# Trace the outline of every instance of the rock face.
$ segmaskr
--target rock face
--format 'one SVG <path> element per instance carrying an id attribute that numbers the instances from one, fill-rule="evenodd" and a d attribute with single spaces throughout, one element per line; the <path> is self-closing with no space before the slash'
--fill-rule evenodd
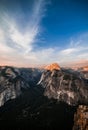
<path id="1" fill-rule="evenodd" d="M 20 95 L 21 91 L 21 87 L 20 87 L 22 83 L 19 76 L 20 72 L 16 69 L 14 69 L 10 67 L 1 67 L 0 70 L 0 106 L 1 106 L 7 101 L 10 99 L 14 99 L 15 98 L 19 95 Z"/>
<path id="2" fill-rule="evenodd" d="M 51 68 L 50 70 L 47 70 L 44 72 L 43 73 L 40 80 L 38 84 L 41 84 L 45 90 L 44 95 L 48 97 L 48 98 L 52 98 L 57 99 L 60 101 L 63 101 L 71 105 L 76 105 L 80 103 L 88 103 L 88 83 L 84 81 L 84 80 L 78 72 L 69 71 L 65 70 L 59 70 L 53 69 L 51 72 Z"/>
<path id="3" fill-rule="evenodd" d="M 80 105 L 77 110 L 77 111 L 74 116 L 74 123 L 73 130 L 88 130 L 88 106 Z"/>
<path id="4" fill-rule="evenodd" d="M 51 64 L 45 67 L 46 70 L 50 70 L 51 71 L 55 69 L 56 70 L 60 70 L 60 66 L 56 63 L 52 63 L 54 64 Z"/>
<path id="5" fill-rule="evenodd" d="M 81 73 L 84 77 L 84 78 L 88 80 L 88 71 L 82 71 Z"/>
<path id="6" fill-rule="evenodd" d="M 80 73 L 82 74 L 84 78 L 88 80 L 88 71 L 81 71 Z"/>
<path id="7" fill-rule="evenodd" d="M 64 129 L 71 130 L 73 127 L 73 130 L 88 130 L 88 80 L 84 75 L 84 74 L 78 71 L 78 72 L 71 69 L 61 69 L 59 65 L 55 63 L 47 67 L 46 68 L 45 70 L 41 70 L 32 68 L 16 68 L 10 67 L 4 66 L 6 67 L 0 67 L 0 107 L 0 118 L 0 124 L 4 123 L 6 127 L 7 120 L 8 121 L 9 119 L 9 128 L 11 128 L 11 118 L 13 121 L 12 129 L 13 128 L 20 123 L 20 129 L 24 127 L 25 130 L 25 128 L 24 124 L 26 125 L 27 129 L 32 127 L 45 129 L 51 129 L 49 130 L 55 129 L 66 130 Z M 11 100 L 9 99 L 14 99 L 16 100 Z M 4 122 L 2 123 L 1 122 L 2 120 Z M 7 102 L 9 100 L 10 100 L 11 101 Z M 75 117 L 74 115 L 75 112 Z M 6 119 L 6 124 L 5 122 Z M 74 127 L 73 125 L 74 122 Z"/>
<path id="8" fill-rule="evenodd" d="M 83 74 L 81 75 L 86 79 L 88 79 L 88 66 L 84 66 L 86 67 L 82 67 L 77 70 L 81 73 L 79 74 Z"/>
<path id="9" fill-rule="evenodd" d="M 21 94 L 23 89 L 27 89 L 30 88 L 31 84 L 32 86 L 36 84 L 37 80 L 40 80 L 35 78 L 38 76 L 39 76 L 40 72 L 37 70 L 27 69 L 19 68 L 21 69 L 6 66 L 4 67 L 0 67 L 0 106 L 1 106 L 7 101 L 11 99 L 13 99 L 17 97 Z M 36 83 L 35 81 L 36 79 Z"/>

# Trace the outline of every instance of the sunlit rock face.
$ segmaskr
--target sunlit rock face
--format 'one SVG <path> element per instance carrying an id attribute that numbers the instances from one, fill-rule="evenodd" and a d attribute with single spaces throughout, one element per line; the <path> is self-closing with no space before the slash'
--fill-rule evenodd
<path id="1" fill-rule="evenodd" d="M 83 105 L 79 105 L 79 108 L 78 106 L 77 111 L 74 115 L 74 123 L 73 130 L 88 130 L 88 106 Z"/>
<path id="2" fill-rule="evenodd" d="M 88 66 L 84 66 L 86 67 L 83 67 L 83 71 L 88 71 Z"/>
<path id="3" fill-rule="evenodd" d="M 80 103 L 88 103 L 88 83 L 82 78 L 80 73 L 76 72 L 77 71 L 73 72 L 69 71 L 60 69 L 60 70 L 53 69 L 52 71 L 50 70 L 48 70 L 44 71 L 38 84 L 41 84 L 45 90 L 44 95 L 48 97 L 49 98 L 59 99 L 57 100 L 59 101 L 63 101 L 71 105 L 76 105 Z"/>
<path id="4" fill-rule="evenodd" d="M 46 70 L 50 70 L 51 71 L 55 69 L 56 70 L 60 70 L 60 66 L 56 63 L 53 63 L 45 67 Z"/>

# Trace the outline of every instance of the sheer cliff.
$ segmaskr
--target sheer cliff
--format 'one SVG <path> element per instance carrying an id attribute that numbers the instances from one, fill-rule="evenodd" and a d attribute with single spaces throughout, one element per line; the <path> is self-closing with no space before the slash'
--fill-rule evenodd
<path id="1" fill-rule="evenodd" d="M 41 73 L 38 69 L 32 69 L 18 68 L 7 66 L 2 66 L 4 67 L 0 67 L 0 106 L 1 106 L 7 101 L 11 99 L 13 99 L 17 97 L 22 93 L 24 89 L 29 89 L 31 85 L 33 88 L 38 81 L 40 77 Z"/>
<path id="2" fill-rule="evenodd" d="M 84 103 L 87 104 L 88 102 L 88 80 L 83 78 L 81 74 L 80 73 L 76 71 L 72 71 L 63 69 L 59 69 L 55 68 L 51 70 L 51 68 L 49 69 L 48 67 L 48 69 L 44 71 L 39 82 L 37 83 L 41 85 L 43 85 L 41 86 L 45 89 L 44 94 L 46 96 L 49 98 L 53 98 L 58 100 L 59 101 L 63 101 L 71 105 L 75 105 Z"/>

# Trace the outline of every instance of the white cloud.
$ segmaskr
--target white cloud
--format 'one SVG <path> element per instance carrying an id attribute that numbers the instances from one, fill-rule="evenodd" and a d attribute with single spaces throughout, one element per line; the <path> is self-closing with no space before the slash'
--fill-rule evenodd
<path id="1" fill-rule="evenodd" d="M 4 30 L 5 36 L 3 37 L 7 40 L 9 40 L 5 38 L 8 38 L 12 40 L 12 42 L 13 42 L 22 48 L 25 49 L 31 50 L 32 49 L 31 44 L 35 42 L 36 38 L 36 37 L 40 32 L 40 23 L 42 16 L 43 13 L 42 13 L 44 2 L 43 0 L 38 0 L 37 2 L 35 1 L 32 13 L 30 16 L 30 18 L 27 25 L 24 26 L 26 27 L 20 27 L 23 28 L 23 33 L 22 31 L 19 27 L 21 23 L 18 22 L 18 24 L 15 18 L 11 17 L 8 13 L 9 12 L 3 12 L 1 15 L 1 21 L 2 19 L 1 26 L 2 26 L 1 29 Z M 5 37 L 6 36 L 8 37 Z M 31 49 L 28 49 L 29 48 Z"/>
<path id="2" fill-rule="evenodd" d="M 37 32 L 33 33 L 30 29 L 30 33 L 28 32 L 27 32 L 24 34 L 21 33 L 17 28 L 18 27 L 12 26 L 14 27 L 10 28 L 9 35 L 10 33 L 10 39 L 19 46 L 24 49 L 26 49 L 30 48 L 31 51 L 31 48 L 32 50 L 31 45 L 34 41 L 34 39 L 37 34 Z"/>
<path id="3" fill-rule="evenodd" d="M 12 59 L 15 58 L 15 61 L 20 57 L 19 59 L 24 63 L 25 59 L 27 59 L 27 57 L 25 57 L 26 53 L 28 53 L 32 51 L 34 45 L 33 44 L 38 40 L 36 39 L 39 34 L 41 30 L 40 29 L 40 22 L 43 16 L 44 1 L 45 0 L 40 0 L 36 1 L 36 0 L 35 1 L 32 11 L 32 14 L 28 16 L 30 16 L 30 18 L 28 22 L 27 22 L 28 24 L 24 26 L 26 27 L 21 27 L 21 30 L 20 27 L 19 27 L 21 23 L 17 22 L 16 18 L 15 18 L 11 16 L 10 15 L 7 10 L 2 10 L 2 12 L 0 14 L 0 58 L 6 56 L 7 59 L 12 62 Z M 30 59 L 34 59 L 34 56 L 30 55 Z M 2 62 L 4 62 L 4 57 L 3 60 Z M 20 9 L 20 13 L 22 13 L 21 11 Z M 22 30 L 23 28 L 23 32 Z M 14 64 L 13 62 L 12 64 Z"/>
<path id="4" fill-rule="evenodd" d="M 65 55 L 69 55 L 77 51 L 77 48 L 68 48 L 66 49 L 61 51 L 62 54 Z"/>

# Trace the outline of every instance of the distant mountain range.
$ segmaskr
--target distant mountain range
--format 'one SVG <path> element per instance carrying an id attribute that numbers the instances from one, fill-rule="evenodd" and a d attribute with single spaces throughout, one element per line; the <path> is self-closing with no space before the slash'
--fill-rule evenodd
<path id="1" fill-rule="evenodd" d="M 58 128 L 62 127 L 61 130 L 65 129 L 66 128 L 69 130 L 71 130 L 73 125 L 74 112 L 76 111 L 77 106 L 82 105 L 88 105 L 88 74 L 87 67 L 82 67 L 77 70 L 69 69 L 65 68 L 61 68 L 57 63 L 52 63 L 54 64 L 49 65 L 44 68 L 19 68 L 7 66 L 4 66 L 0 67 L 0 121 L 9 120 L 13 120 L 12 124 L 14 124 L 11 126 L 17 125 L 19 124 L 19 129 L 21 125 L 20 123 L 24 122 L 24 126 L 27 126 L 29 123 L 29 126 L 33 128 L 33 126 L 40 128 L 45 128 L 50 129 L 58 127 Z M 11 125 L 8 123 L 10 129 Z M 71 124 L 68 126 L 69 122 Z M 60 123 L 61 120 L 61 125 Z"/>

